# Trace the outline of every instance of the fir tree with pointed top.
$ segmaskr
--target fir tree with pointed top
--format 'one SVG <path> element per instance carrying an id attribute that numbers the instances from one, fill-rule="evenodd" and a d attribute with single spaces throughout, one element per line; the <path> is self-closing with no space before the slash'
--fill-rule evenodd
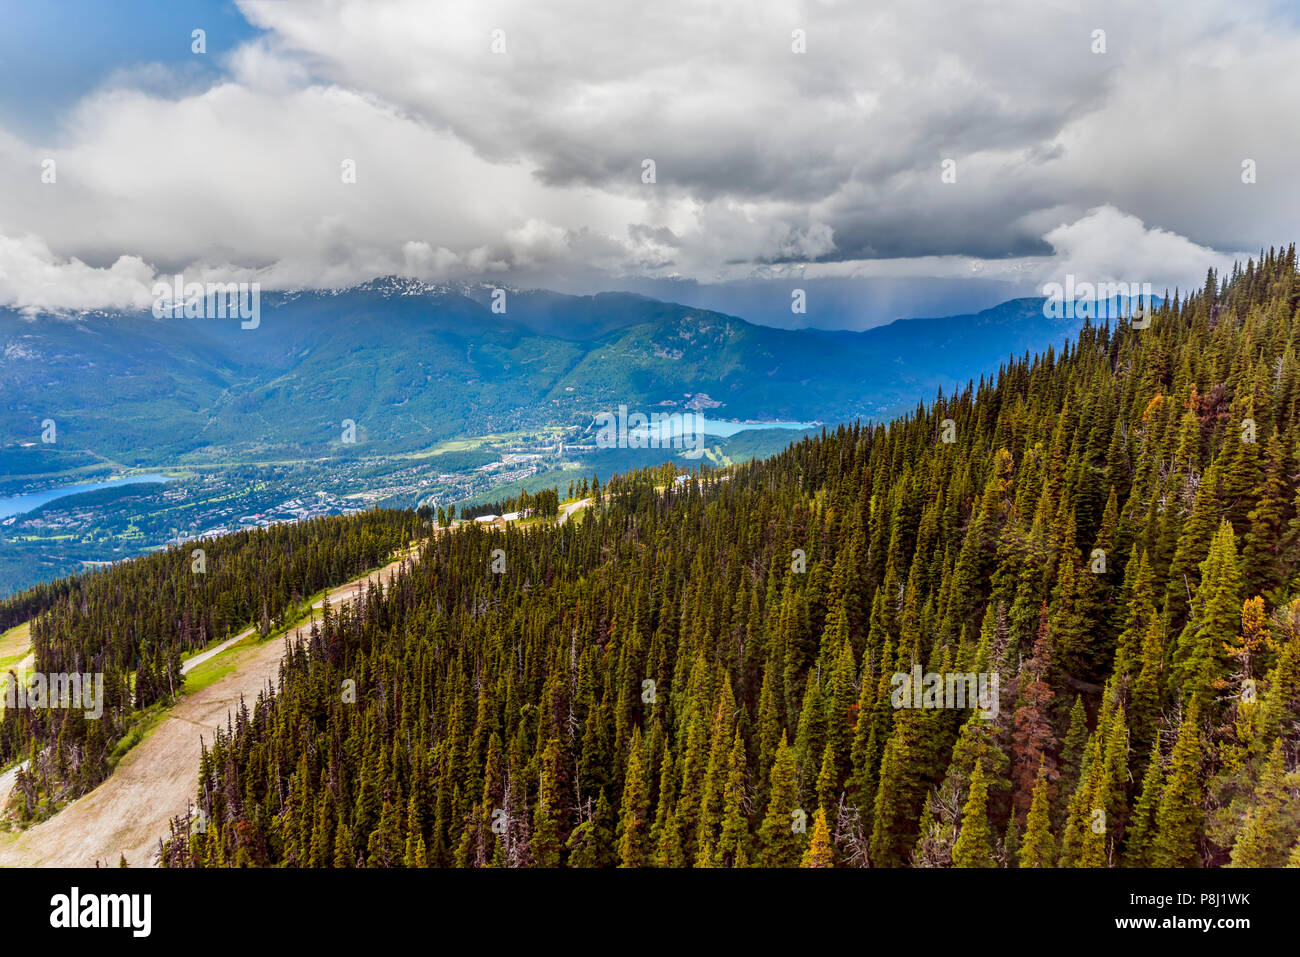
<path id="1" fill-rule="evenodd" d="M 1198 708 L 1194 700 L 1181 725 L 1155 815 L 1154 837 L 1151 844 L 1150 860 L 1153 867 L 1194 867 L 1199 859 L 1197 843 L 1203 818 L 1203 788 L 1200 771 L 1202 751 Z"/>
<path id="2" fill-rule="evenodd" d="M 953 848 L 953 866 L 960 868 L 983 868 L 996 866 L 992 848 L 991 831 L 987 815 L 988 789 L 981 761 L 977 762 L 971 778 L 970 791 L 962 813 L 961 829 Z"/>
<path id="3" fill-rule="evenodd" d="M 1057 855 L 1056 843 L 1051 831 L 1050 810 L 1050 787 L 1045 766 L 1040 766 L 1026 822 L 1026 826 L 1019 857 L 1019 867 L 1024 868 L 1046 868 L 1055 866 Z"/>
<path id="4" fill-rule="evenodd" d="M 1228 670 L 1227 650 L 1237 636 L 1242 604 L 1242 579 L 1232 527 L 1224 520 L 1212 540 L 1208 555 L 1201 565 L 1201 580 L 1192 603 L 1187 623 L 1177 641 L 1172 665 L 1173 675 L 1184 697 L 1202 711 L 1209 711 L 1214 701 L 1215 684 Z"/>
<path id="5" fill-rule="evenodd" d="M 825 808 L 819 807 L 816 814 L 809 847 L 804 854 L 800 865 L 805 868 L 829 868 L 834 867 L 834 851 Z"/>
<path id="6" fill-rule="evenodd" d="M 800 851 L 805 841 L 793 826 L 797 807 L 798 791 L 794 753 L 783 735 L 773 765 L 770 778 L 768 807 L 759 831 L 759 849 L 755 863 L 763 867 L 792 867 L 798 864 Z"/>
<path id="7" fill-rule="evenodd" d="M 649 827 L 648 814 L 649 796 L 645 776 L 640 726 L 635 726 L 631 738 L 617 836 L 619 867 L 639 867 L 645 864 Z"/>
<path id="8" fill-rule="evenodd" d="M 749 823 L 745 813 L 746 787 L 746 761 L 744 740 L 738 727 L 735 733 L 728 763 L 728 772 L 717 858 L 719 865 L 740 868 L 748 866 L 749 858 Z"/>
<path id="9" fill-rule="evenodd" d="M 1155 819 L 1163 786 L 1163 772 L 1160 748 L 1160 732 L 1157 731 L 1141 786 L 1138 799 L 1130 818 L 1129 826 L 1125 839 L 1123 866 L 1131 868 L 1151 867 L 1151 846 L 1155 828 Z"/>

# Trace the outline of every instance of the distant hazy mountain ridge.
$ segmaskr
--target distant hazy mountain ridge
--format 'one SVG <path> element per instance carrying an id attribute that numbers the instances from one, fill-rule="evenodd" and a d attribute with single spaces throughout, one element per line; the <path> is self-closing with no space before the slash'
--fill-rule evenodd
<path id="1" fill-rule="evenodd" d="M 493 310 L 493 287 L 385 277 L 349 289 L 262 293 L 260 325 L 249 331 L 230 319 L 155 319 L 151 315 L 95 314 L 75 318 L 27 317 L 0 309 L 0 463 L 9 477 L 46 474 L 102 457 L 129 465 L 167 464 L 183 456 L 207 460 L 326 454 L 337 449 L 343 419 L 357 423 L 357 452 L 391 453 L 420 449 L 451 437 L 588 421 L 601 408 L 682 406 L 700 393 L 719 403 L 709 414 L 719 419 L 823 421 L 881 418 L 995 368 L 1009 356 L 1042 350 L 1074 335 L 1080 321 L 1044 319 L 1040 299 L 1014 300 L 976 315 L 904 320 L 863 332 L 790 331 L 755 325 L 739 318 L 624 293 L 577 297 L 540 290 L 502 290 L 503 312 Z M 40 445 L 41 422 L 57 422 L 57 445 Z"/>

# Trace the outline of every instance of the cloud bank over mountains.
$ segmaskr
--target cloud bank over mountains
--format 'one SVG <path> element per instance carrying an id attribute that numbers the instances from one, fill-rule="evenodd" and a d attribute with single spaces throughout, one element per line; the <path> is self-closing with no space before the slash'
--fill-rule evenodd
<path id="1" fill-rule="evenodd" d="M 158 64 L 125 62 L 62 118 L 56 135 L 42 138 L 0 127 L 0 306 L 65 310 L 148 306 L 153 278 L 183 270 L 187 279 L 256 280 L 268 288 L 341 286 L 386 274 L 584 289 L 617 288 L 631 280 L 992 279 L 1025 293 L 1062 274 L 1184 287 L 1243 253 L 1292 239 L 1300 196 L 1290 185 L 1300 132 L 1286 118 L 1300 99 L 1300 28 L 1287 7 L 1200 0 L 1169 13 L 1167 4 L 1027 2 L 953 5 L 930 0 L 865 5 L 829 2 L 701 5 L 675 0 L 637 7 L 496 0 L 435 7 L 417 0 L 239 0 L 239 11 L 262 33 L 221 57 L 221 80 L 197 90 Z M 1248 160 L 1256 182 L 1242 182 Z"/>

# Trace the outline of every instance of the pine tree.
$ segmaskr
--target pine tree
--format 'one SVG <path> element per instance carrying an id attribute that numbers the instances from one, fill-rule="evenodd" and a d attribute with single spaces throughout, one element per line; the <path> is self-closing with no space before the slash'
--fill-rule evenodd
<path id="1" fill-rule="evenodd" d="M 1131 686 L 1129 711 L 1131 716 L 1133 748 L 1141 754 L 1149 747 L 1155 733 L 1162 700 L 1161 686 L 1163 671 L 1163 624 L 1158 620 L 1153 620 L 1142 643 L 1138 672 Z"/>
<path id="2" fill-rule="evenodd" d="M 1194 867 L 1198 859 L 1197 842 L 1203 816 L 1202 806 L 1203 790 L 1200 772 L 1202 742 L 1198 725 L 1200 715 L 1194 702 L 1182 722 L 1154 819 L 1154 837 L 1151 844 L 1150 860 L 1153 867 Z"/>
<path id="3" fill-rule="evenodd" d="M 1022 843 L 1021 832 L 1021 827 L 1018 816 L 1013 813 L 1008 817 L 1008 822 L 1004 832 L 1003 841 L 999 862 L 1001 867 L 1016 867 L 1020 856 Z"/>
<path id="4" fill-rule="evenodd" d="M 1248 594 L 1273 596 L 1283 582 L 1285 571 L 1283 558 L 1286 535 L 1287 483 L 1285 455 L 1279 434 L 1273 433 L 1268 442 L 1266 470 L 1256 506 L 1248 514 L 1249 526 L 1246 533 L 1243 554 Z"/>
<path id="5" fill-rule="evenodd" d="M 797 793 L 797 785 L 794 753 L 783 735 L 773 764 L 770 778 L 768 807 L 759 832 L 759 851 L 755 862 L 761 867 L 791 867 L 799 864 L 799 853 L 803 843 L 802 835 L 795 830 Z"/>
<path id="6" fill-rule="evenodd" d="M 659 790 L 655 822 L 651 831 L 650 839 L 654 848 L 653 863 L 659 867 L 682 867 L 686 864 L 684 850 L 682 846 L 680 822 L 676 813 L 674 760 L 670 750 L 665 748 L 661 763 Z"/>
<path id="7" fill-rule="evenodd" d="M 1038 868 L 1053 867 L 1056 862 L 1057 853 L 1055 840 L 1051 832 L 1049 787 L 1045 766 L 1040 768 L 1034 788 L 1026 823 L 1026 828 L 1019 857 L 1019 867 L 1024 868 Z"/>
<path id="8" fill-rule="evenodd" d="M 557 867 L 561 863 L 564 844 L 568 836 L 564 831 L 564 816 L 560 777 L 560 771 L 564 766 L 559 738 L 551 738 L 542 754 L 541 784 L 533 814 L 531 852 L 534 861 L 541 867 Z"/>
<path id="9" fill-rule="evenodd" d="M 412 793 L 408 805 L 407 823 L 406 830 L 407 834 L 405 852 L 403 860 L 404 866 L 410 868 L 422 868 L 427 866 L 427 849 L 424 839 L 419 806 L 417 802 L 416 795 Z M 313 860 L 316 853 L 313 848 Z M 325 794 L 329 793 L 327 788 Z"/>
<path id="10" fill-rule="evenodd" d="M 816 792 L 819 806 L 823 808 L 832 808 L 838 804 L 838 783 L 839 773 L 833 744 L 829 741 L 824 750 L 819 773 L 816 783 Z"/>
<path id="11" fill-rule="evenodd" d="M 1193 600 L 1187 624 L 1178 638 L 1173 663 L 1174 675 L 1185 699 L 1202 711 L 1209 711 L 1214 701 L 1215 682 L 1225 676 L 1228 670 L 1227 651 L 1236 638 L 1242 604 L 1242 582 L 1232 527 L 1224 520 L 1214 535 L 1208 556 L 1201 564 L 1201 581 Z"/>
<path id="12" fill-rule="evenodd" d="M 356 866 L 357 861 L 351 838 L 350 829 L 340 821 L 337 828 L 334 849 L 333 864 L 334 868 L 350 868 Z"/>
<path id="13" fill-rule="evenodd" d="M 1231 852 L 1231 867 L 1285 867 L 1288 860 L 1288 850 L 1300 834 L 1300 803 L 1294 795 L 1300 784 L 1300 773 L 1286 771 L 1283 743 L 1279 740 L 1274 743 L 1256 790 L 1253 806 L 1248 809 L 1245 822 Z"/>
<path id="14" fill-rule="evenodd" d="M 929 785 L 935 773 L 935 763 L 942 743 L 930 715 L 937 713 L 905 707 L 897 712 L 893 732 L 886 742 L 876 797 L 870 844 L 871 858 L 875 866 L 895 866 L 905 860 L 917 833 L 920 814 Z"/>
<path id="15" fill-rule="evenodd" d="M 1123 863 L 1124 867 L 1135 868 L 1151 866 L 1151 846 L 1156 824 L 1156 815 L 1163 787 L 1162 764 L 1160 749 L 1160 736 L 1157 730 L 1146 771 L 1143 777 L 1139 798 L 1130 819 L 1130 825 L 1126 836 Z"/>
<path id="16" fill-rule="evenodd" d="M 1076 694 L 1070 713 L 1069 725 L 1061 750 L 1061 766 L 1056 791 L 1055 817 L 1059 819 L 1065 816 L 1067 802 L 1079 786 L 1089 736 L 1086 713 L 1080 696 Z"/>
<path id="17" fill-rule="evenodd" d="M 718 862 L 723 866 L 746 867 L 749 859 L 749 825 L 744 808 L 746 796 L 746 765 L 744 741 L 737 728 L 728 762 L 728 774 L 718 852 Z"/>
<path id="18" fill-rule="evenodd" d="M 602 791 L 590 816 L 576 827 L 570 836 L 567 843 L 569 866 L 581 868 L 601 868 L 613 866 L 614 833 L 610 825 L 613 814 L 603 791 Z"/>
<path id="19" fill-rule="evenodd" d="M 1052 658 L 1052 646 L 1046 610 L 1044 606 L 1033 655 L 1021 669 L 1019 700 L 1013 719 L 1013 747 L 1012 751 L 1014 798 L 1014 807 L 1021 813 L 1028 811 L 1037 777 L 1046 776 L 1049 784 L 1057 778 L 1056 763 L 1053 755 L 1056 745 L 1049 714 L 1054 695 L 1046 680 L 1048 667 Z"/>
<path id="20" fill-rule="evenodd" d="M 1136 562 L 1131 561 L 1126 571 L 1126 590 L 1129 595 L 1125 620 L 1118 641 L 1114 672 L 1119 674 L 1139 667 L 1143 640 L 1157 619 L 1152 570 L 1147 553 L 1144 549 Z M 1132 572 L 1132 581 L 1127 581 Z"/>
<path id="21" fill-rule="evenodd" d="M 834 866 L 834 855 L 825 808 L 819 807 L 816 813 L 810 844 L 802 859 L 801 866 L 805 868 L 828 868 Z"/>
<path id="22" fill-rule="evenodd" d="M 995 867 L 991 839 L 991 831 L 987 816 L 988 790 L 982 763 L 977 762 L 970 784 L 970 793 L 963 809 L 960 833 L 953 847 L 953 865 L 960 868 Z"/>
<path id="23" fill-rule="evenodd" d="M 639 867 L 645 864 L 649 824 L 648 817 L 649 796 L 645 778 L 640 727 L 635 727 L 631 738 L 618 830 L 618 851 L 619 867 Z"/>

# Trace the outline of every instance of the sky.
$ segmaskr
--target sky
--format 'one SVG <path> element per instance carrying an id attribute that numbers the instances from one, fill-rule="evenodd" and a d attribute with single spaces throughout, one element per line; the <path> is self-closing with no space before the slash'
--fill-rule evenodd
<path id="1" fill-rule="evenodd" d="M 627 288 L 780 325 L 860 328 L 901 316 L 969 311 L 1061 281 L 1150 281 L 1157 290 L 1201 284 L 1206 270 L 1296 238 L 1300 27 L 1296 4 L 1223 0 L 1082 3 L 1048 0 L 850 2 L 508 0 L 432 3 L 421 0 L 192 0 L 186 3 L 49 0 L 41 4 L 0 3 L 0 304 L 33 312 L 148 307 L 155 278 L 181 271 L 187 280 L 259 281 L 265 289 L 341 287 L 386 274 L 585 292 Z M 802 283 L 810 290 L 807 314 L 790 314 L 790 290 Z"/>

